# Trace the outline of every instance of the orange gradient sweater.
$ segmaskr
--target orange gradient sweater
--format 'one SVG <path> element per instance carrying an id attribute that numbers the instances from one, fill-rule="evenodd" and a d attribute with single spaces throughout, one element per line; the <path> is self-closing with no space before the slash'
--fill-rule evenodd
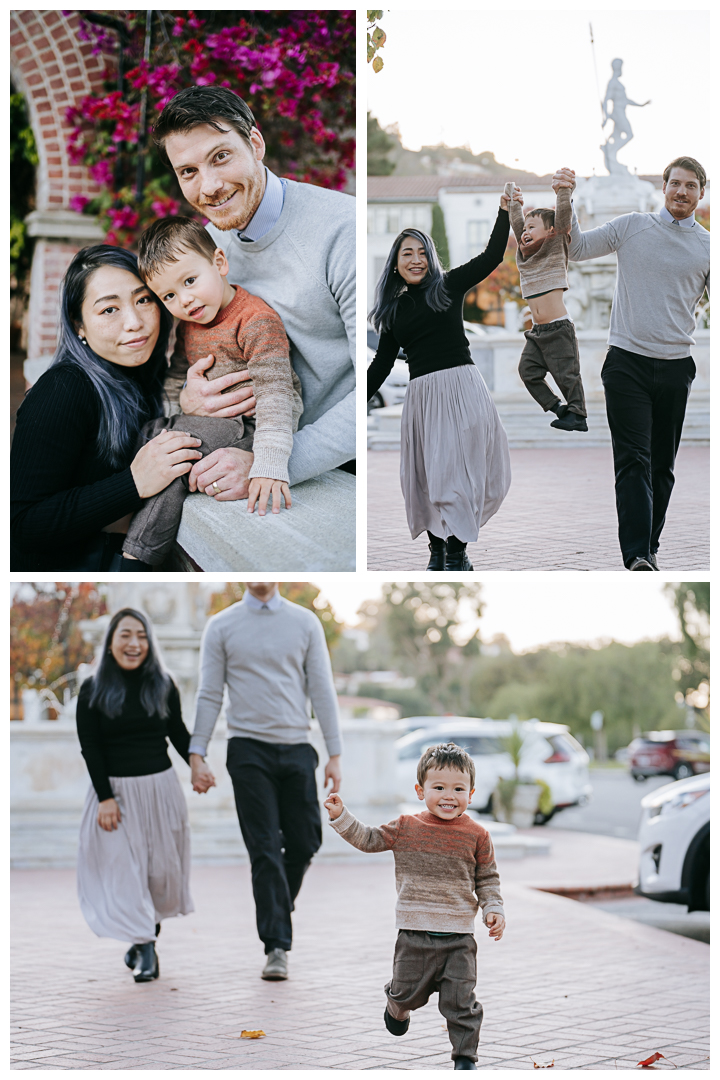
<path id="1" fill-rule="evenodd" d="M 206 373 L 206 378 L 215 379 L 232 372 L 250 370 L 256 402 L 255 431 L 253 445 L 254 461 L 249 476 L 266 477 L 288 482 L 288 461 L 292 448 L 292 437 L 303 409 L 300 382 L 290 363 L 288 339 L 280 316 L 260 298 L 235 285 L 235 296 L 213 321 L 204 325 L 187 322 L 179 322 L 170 378 L 185 380 L 189 366 L 212 353 L 215 363 Z"/>
<path id="2" fill-rule="evenodd" d="M 504 913 L 500 884 L 491 837 L 485 828 L 464 814 L 452 820 L 442 820 L 426 810 L 418 815 L 403 815 L 390 823 L 376 827 L 364 825 L 344 807 L 339 817 L 329 823 L 346 840 L 358 849 L 368 852 L 392 851 L 394 856 L 397 894 L 396 929 L 465 933 L 473 933 L 477 910 L 482 906 L 483 920 L 491 912 Z"/>

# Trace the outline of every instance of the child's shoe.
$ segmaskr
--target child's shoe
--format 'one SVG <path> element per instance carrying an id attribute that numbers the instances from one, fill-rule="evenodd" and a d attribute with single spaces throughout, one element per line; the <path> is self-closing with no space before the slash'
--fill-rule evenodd
<path id="1" fill-rule="evenodd" d="M 588 431 L 587 423 L 585 418 L 576 413 L 568 411 L 564 416 L 559 416 L 556 420 L 552 421 L 550 426 L 563 430 L 574 431 Z"/>
<path id="2" fill-rule="evenodd" d="M 398 1020 L 391 1016 L 386 1007 L 384 1014 L 384 1020 L 387 1030 L 395 1036 L 402 1036 L 407 1032 L 410 1021 L 409 1017 L 404 1020 Z"/>
<path id="3" fill-rule="evenodd" d="M 463 1056 L 459 1056 L 455 1058 L 454 1068 L 455 1070 L 464 1069 L 476 1070 L 476 1065 L 469 1057 Z"/>

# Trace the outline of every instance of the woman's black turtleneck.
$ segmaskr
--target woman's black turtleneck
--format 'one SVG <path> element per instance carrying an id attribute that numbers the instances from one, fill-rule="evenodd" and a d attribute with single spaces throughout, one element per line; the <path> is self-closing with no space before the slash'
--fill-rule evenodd
<path id="1" fill-rule="evenodd" d="M 142 671 L 122 673 L 126 684 L 126 697 L 120 714 L 112 719 L 95 707 L 89 706 L 93 679 L 85 680 L 80 689 L 77 705 L 77 730 L 81 748 L 99 802 L 114 797 L 109 777 L 139 776 L 162 772 L 171 767 L 167 746 L 167 738 L 187 763 L 190 735 L 182 719 L 179 694 L 175 684 L 171 683 L 168 700 L 169 714 L 165 719 L 156 714 L 149 717 L 140 700 L 143 678 Z"/>
<path id="2" fill-rule="evenodd" d="M 96 446 L 102 404 L 90 379 L 77 365 L 61 361 L 53 364 L 30 390 L 19 408 L 11 455 L 11 569 L 21 571 L 75 569 L 85 547 L 108 525 L 138 510 L 142 503 L 129 466 L 136 452 L 132 445 L 119 466 L 109 464 Z M 142 368 L 122 375 L 142 383 L 150 378 Z M 152 418 L 151 389 L 144 387 L 148 395 L 147 419 Z"/>
<path id="3" fill-rule="evenodd" d="M 463 265 L 449 271 L 444 278 L 445 288 L 451 299 L 451 304 L 445 311 L 435 312 L 428 305 L 423 284 L 408 285 L 400 298 L 395 319 L 391 329 L 382 331 L 377 351 L 367 373 L 367 396 L 370 401 L 390 373 L 401 348 L 406 352 L 411 379 L 440 370 L 473 363 L 468 342 L 463 329 L 463 302 L 466 293 L 491 273 L 502 261 L 509 237 L 509 216 L 507 211 L 501 209 L 486 248 L 482 253 Z"/>

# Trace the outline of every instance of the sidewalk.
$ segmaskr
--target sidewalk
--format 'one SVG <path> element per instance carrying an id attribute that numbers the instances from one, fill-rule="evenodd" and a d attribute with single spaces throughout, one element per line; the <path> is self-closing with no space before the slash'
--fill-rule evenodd
<path id="1" fill-rule="evenodd" d="M 612 457 L 611 448 L 589 448 L 566 450 L 510 450 L 513 480 L 508 496 L 497 514 L 482 528 L 478 542 L 467 547 L 474 570 L 623 570 L 617 534 Z M 399 451 L 368 451 L 368 571 L 425 570 L 428 556 L 426 536 L 410 540 L 399 480 Z M 676 481 L 658 556 L 661 570 L 709 570 L 709 449 L 681 446 L 676 463 Z"/>
<path id="2" fill-rule="evenodd" d="M 158 947 L 162 977 L 152 984 L 136 985 L 122 962 L 123 943 L 94 938 L 78 911 L 73 870 L 13 872 L 13 1069 L 230 1069 L 279 1070 L 451 1069 L 450 1046 L 435 999 L 414 1015 L 407 1036 L 395 1039 L 383 1027 L 383 985 L 391 973 L 395 896 L 392 857 L 382 855 L 319 861 L 308 873 L 295 914 L 295 940 L 288 983 L 264 983 L 259 977 L 264 955 L 256 936 L 248 867 L 195 867 L 191 884 L 197 912 L 165 923 Z M 567 898 L 533 890 L 529 886 L 624 884 L 632 880 L 638 851 L 635 842 L 552 830 L 552 854 L 500 863 L 509 926 L 502 942 L 493 944 L 478 922 L 479 965 L 478 996 L 485 1009 L 479 1068 L 533 1070 L 533 1060 L 555 1060 L 555 1068 L 628 1069 L 657 1049 L 680 1068 L 709 1069 L 708 945 L 612 916 Z M 268 1037 L 253 1041 L 238 1038 L 242 1029 L 263 1029 Z"/>

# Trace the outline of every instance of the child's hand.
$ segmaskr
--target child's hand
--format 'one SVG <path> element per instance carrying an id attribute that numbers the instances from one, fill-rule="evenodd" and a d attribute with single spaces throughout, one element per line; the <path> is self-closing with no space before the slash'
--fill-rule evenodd
<path id="1" fill-rule="evenodd" d="M 337 794 L 332 794 L 324 801 L 324 807 L 328 810 L 331 821 L 336 820 L 341 814 L 343 810 L 343 803 L 341 797 Z"/>
<path id="2" fill-rule="evenodd" d="M 489 931 L 489 936 L 498 941 L 502 938 L 505 925 L 505 917 L 496 912 L 492 912 L 488 914 L 486 921 Z"/>
<path id="3" fill-rule="evenodd" d="M 281 494 L 284 498 L 286 510 L 291 507 L 291 499 L 289 487 L 287 483 L 268 478 L 254 477 L 249 481 L 248 498 L 248 512 L 252 514 L 257 501 L 259 517 L 265 515 L 269 498 L 272 494 L 272 513 L 276 514 L 280 512 L 281 506 Z"/>

